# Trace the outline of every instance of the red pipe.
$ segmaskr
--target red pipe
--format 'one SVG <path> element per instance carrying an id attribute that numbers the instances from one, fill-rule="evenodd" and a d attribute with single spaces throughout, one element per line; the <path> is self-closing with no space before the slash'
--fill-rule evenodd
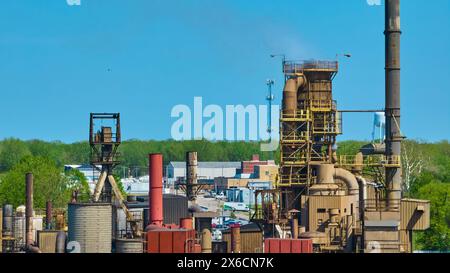
<path id="1" fill-rule="evenodd" d="M 162 154 L 149 154 L 149 217 L 149 224 L 159 226 L 161 227 L 163 224 L 163 194 L 162 190 L 163 184 L 163 159 Z"/>

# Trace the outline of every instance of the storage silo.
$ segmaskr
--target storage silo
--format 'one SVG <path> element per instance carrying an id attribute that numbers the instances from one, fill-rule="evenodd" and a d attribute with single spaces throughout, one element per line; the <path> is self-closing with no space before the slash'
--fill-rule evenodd
<path id="1" fill-rule="evenodd" d="M 111 204 L 105 203 L 72 203 L 68 205 L 68 242 L 74 241 L 79 243 L 80 247 L 80 253 L 111 253 L 112 237 L 112 209 Z"/>

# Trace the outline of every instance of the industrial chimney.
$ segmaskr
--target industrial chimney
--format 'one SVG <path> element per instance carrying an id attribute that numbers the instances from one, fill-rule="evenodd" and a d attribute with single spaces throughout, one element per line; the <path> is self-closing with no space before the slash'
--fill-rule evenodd
<path id="1" fill-rule="evenodd" d="M 196 190 L 195 186 L 197 183 L 197 167 L 198 163 L 197 156 L 197 152 L 187 152 L 186 155 L 186 195 L 189 201 L 194 201 L 196 200 L 196 196 L 195 191 Z"/>
<path id="2" fill-rule="evenodd" d="M 149 157 L 149 220 L 149 224 L 155 226 L 162 227 L 163 223 L 163 194 L 162 190 L 163 172 L 163 159 L 162 154 L 150 154 Z"/>
<path id="3" fill-rule="evenodd" d="M 389 162 L 386 168 L 387 204 L 390 211 L 398 210 L 399 202 L 401 198 L 401 168 L 398 161 L 401 154 L 401 145 L 402 137 L 400 127 L 400 38 L 401 34 L 400 25 L 400 0 L 386 0 L 385 5 L 385 37 L 386 69 L 385 82 L 386 86 L 385 103 L 386 129 L 386 156 Z"/>
<path id="4" fill-rule="evenodd" d="M 26 229 L 26 245 L 27 247 L 33 245 L 33 174 L 31 173 L 27 173 L 26 176 Z"/>

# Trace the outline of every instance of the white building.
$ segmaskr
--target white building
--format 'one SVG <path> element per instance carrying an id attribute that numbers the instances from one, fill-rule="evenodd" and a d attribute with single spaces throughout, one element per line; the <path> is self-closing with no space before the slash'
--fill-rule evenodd
<path id="1" fill-rule="evenodd" d="M 241 162 L 198 162 L 197 175 L 198 179 L 212 180 L 217 177 L 234 177 L 241 168 Z M 184 179 L 186 175 L 186 162 L 170 162 L 166 168 L 167 182 L 172 183 L 178 179 Z"/>

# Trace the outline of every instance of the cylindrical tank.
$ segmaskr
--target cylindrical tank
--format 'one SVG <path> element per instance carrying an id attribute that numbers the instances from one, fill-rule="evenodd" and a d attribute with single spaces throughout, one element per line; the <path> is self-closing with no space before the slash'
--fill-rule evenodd
<path id="1" fill-rule="evenodd" d="M 204 229 L 202 230 L 201 245 L 201 252 L 204 253 L 211 253 L 212 251 L 212 240 L 211 231 L 208 229 Z"/>
<path id="2" fill-rule="evenodd" d="M 143 243 L 142 239 L 116 239 L 115 242 L 115 252 L 118 253 L 143 253 Z"/>
<path id="3" fill-rule="evenodd" d="M 317 183 L 322 184 L 330 184 L 334 183 L 333 175 L 334 173 L 334 164 L 320 164 L 317 168 Z"/>
<path id="4" fill-rule="evenodd" d="M 190 230 L 193 229 L 193 219 L 191 218 L 181 218 L 180 221 L 180 228 L 186 229 Z"/>
<path id="5" fill-rule="evenodd" d="M 240 227 L 239 225 L 235 225 L 231 227 L 231 252 L 234 253 L 240 253 L 241 251 L 241 244 L 240 231 Z"/>
<path id="6" fill-rule="evenodd" d="M 59 231 L 57 232 L 56 243 L 55 252 L 58 253 L 65 253 L 66 247 L 66 233 L 63 231 Z"/>
<path id="7" fill-rule="evenodd" d="M 8 204 L 6 205 L 4 205 L 3 210 L 3 237 L 12 237 L 13 235 L 13 206 Z"/>
<path id="8" fill-rule="evenodd" d="M 72 203 L 68 205 L 68 242 L 75 241 L 80 244 L 80 253 L 111 253 L 112 233 L 112 209 L 111 204 L 105 203 Z"/>
<path id="9" fill-rule="evenodd" d="M 149 154 L 149 189 L 150 187 L 149 196 L 149 224 L 158 226 L 162 226 L 163 222 L 163 195 L 162 191 L 163 167 L 163 159 L 162 154 Z"/>

